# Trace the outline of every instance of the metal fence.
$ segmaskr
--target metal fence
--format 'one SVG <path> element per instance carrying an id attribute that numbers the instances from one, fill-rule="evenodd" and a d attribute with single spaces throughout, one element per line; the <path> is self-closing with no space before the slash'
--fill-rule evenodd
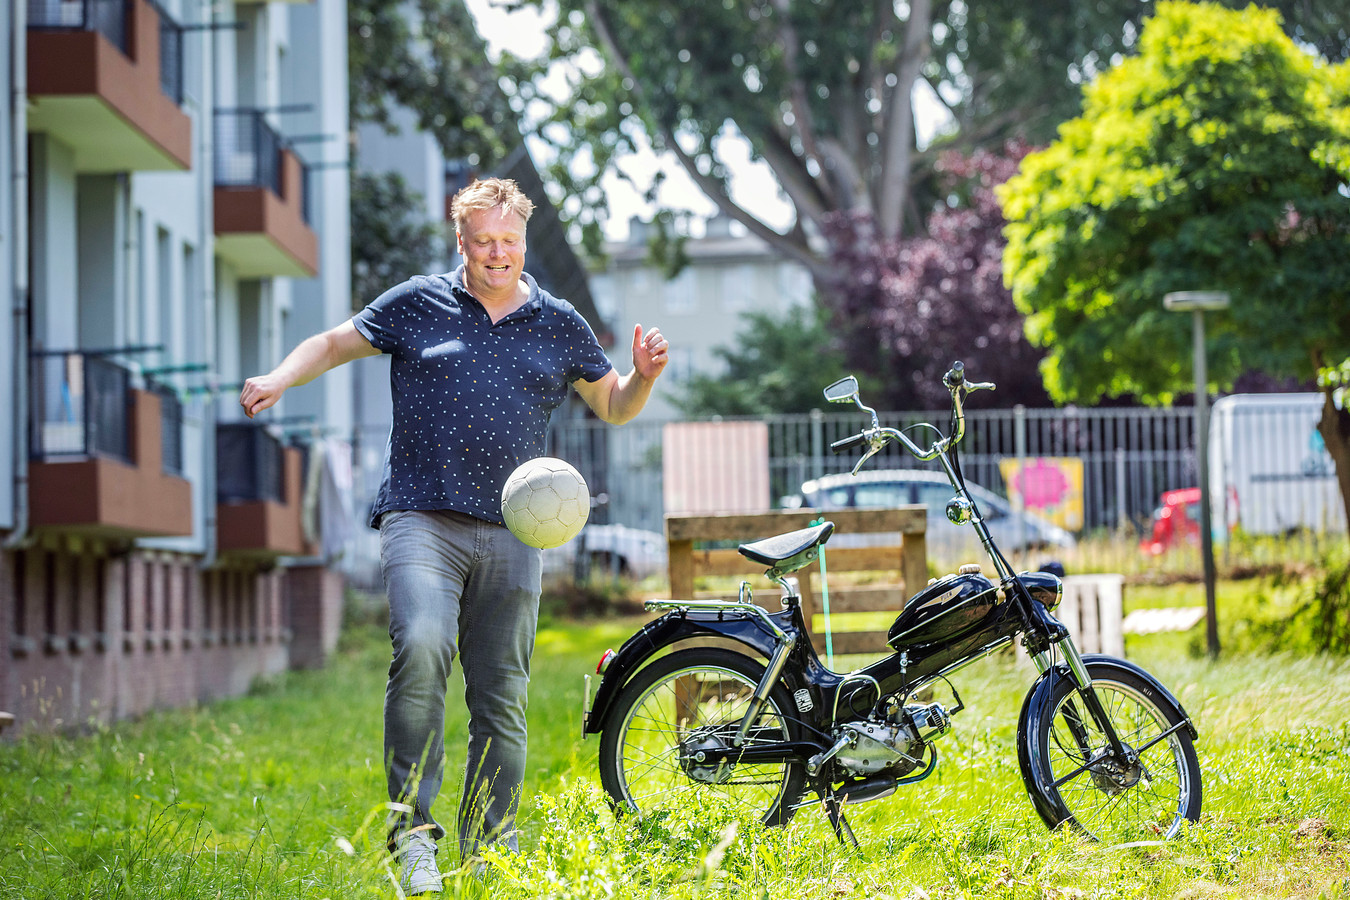
<path id="1" fill-rule="evenodd" d="M 256 423 L 223 423 L 216 426 L 217 468 L 217 503 L 265 501 L 283 502 L 284 498 L 284 456 L 281 442 L 267 431 L 267 426 Z"/>
<path id="2" fill-rule="evenodd" d="M 1076 520 L 1069 526 L 1081 544 L 1074 557 L 1082 565 L 1123 569 L 1198 566 L 1198 552 L 1184 547 L 1177 561 L 1142 558 L 1139 541 L 1149 532 L 1163 492 L 1197 486 L 1193 411 L 1190 407 L 1167 409 L 1020 409 L 967 411 L 967 435 L 960 448 L 963 472 L 969 480 L 1007 498 L 1009 476 L 1017 477 L 1043 462 L 1050 473 L 1070 472 L 1079 507 Z M 596 502 L 593 520 L 663 531 L 663 422 L 639 420 L 617 429 L 594 421 L 556 421 L 550 432 L 549 452 L 573 462 L 587 479 Z M 866 422 L 859 411 L 768 417 L 770 506 L 777 507 L 811 478 L 850 470 L 857 455 L 835 456 L 828 450 L 830 443 L 857 432 Z M 1284 527 L 1265 535 L 1268 544 L 1316 546 L 1328 536 L 1343 541 L 1345 526 L 1332 473 L 1323 465 L 1324 480 L 1314 486 L 1326 509 L 1320 520 L 1297 528 Z M 937 463 L 920 463 L 894 444 L 867 464 L 868 469 L 938 469 Z M 926 421 L 947 429 L 947 412 L 881 413 L 882 424 L 905 429 Z M 1267 423 L 1247 425 L 1252 435 L 1290 430 L 1285 417 L 1273 409 Z M 1224 560 L 1235 565 L 1244 562 L 1244 546 L 1223 542 Z M 1270 442 L 1261 452 L 1268 458 L 1287 453 L 1282 446 Z M 925 446 L 933 435 L 921 430 L 910 434 Z M 698 452 L 714 458 L 726 448 L 710 446 Z M 1300 458 L 1288 464 L 1308 471 L 1311 464 Z M 1310 438 L 1300 432 L 1304 446 Z"/>
<path id="3" fill-rule="evenodd" d="M 183 67 L 183 44 L 184 28 L 175 21 L 162 6 L 152 0 L 151 4 L 159 17 L 160 63 L 160 80 L 162 92 L 178 105 L 182 105 L 184 88 Z"/>
<path id="4" fill-rule="evenodd" d="M 101 34 L 121 50 L 124 54 L 128 53 L 128 24 L 130 4 L 127 0 L 27 0 L 27 27 L 34 30 L 74 30 L 95 31 Z"/>
<path id="5" fill-rule="evenodd" d="M 256 109 L 223 109 L 215 111 L 215 161 L 214 184 L 226 187 L 266 187 L 278 196 L 282 195 L 280 161 L 282 141 L 278 134 L 266 121 L 262 112 Z"/>
<path id="6" fill-rule="evenodd" d="M 165 473 L 179 476 L 183 475 L 183 404 L 176 391 L 170 386 L 147 377 L 146 388 L 160 399 L 162 427 L 161 436 L 162 468 Z"/>
<path id="7" fill-rule="evenodd" d="M 30 454 L 40 460 L 72 456 L 101 455 L 130 461 L 129 419 L 131 374 L 127 369 L 100 355 L 74 351 L 37 351 L 31 355 L 30 411 Z"/>

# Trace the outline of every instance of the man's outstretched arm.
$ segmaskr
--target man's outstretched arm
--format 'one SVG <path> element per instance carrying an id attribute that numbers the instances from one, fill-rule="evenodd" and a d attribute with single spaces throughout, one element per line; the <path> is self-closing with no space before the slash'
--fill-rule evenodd
<path id="1" fill-rule="evenodd" d="M 348 320 L 333 328 L 305 339 L 270 373 L 253 377 L 246 380 L 241 391 L 240 403 L 249 418 L 274 405 L 288 387 L 305 384 L 331 369 L 356 359 L 377 355 L 381 352 L 375 348 L 356 329 L 352 321 Z"/>

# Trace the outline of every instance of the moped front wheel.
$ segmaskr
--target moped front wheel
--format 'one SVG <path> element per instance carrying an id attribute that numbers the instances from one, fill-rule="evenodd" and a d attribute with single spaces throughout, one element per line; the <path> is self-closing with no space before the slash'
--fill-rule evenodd
<path id="1" fill-rule="evenodd" d="M 643 815 L 660 808 L 696 808 L 709 799 L 728 804 L 740 815 L 753 816 L 768 825 L 786 824 L 806 783 L 804 768 L 799 760 L 738 761 L 728 752 L 765 668 L 750 658 L 720 648 L 693 648 L 673 653 L 640 670 L 619 694 L 602 734 L 598 759 L 601 781 L 617 812 Z M 748 731 L 743 747 L 752 747 L 797 739 L 798 725 L 787 715 L 791 701 L 781 684 L 774 689 Z"/>
<path id="2" fill-rule="evenodd" d="M 1114 753 L 1104 732 L 1088 711 L 1071 678 L 1058 678 L 1045 704 L 1033 715 L 1024 734 L 1023 765 L 1035 767 L 1027 784 L 1039 786 L 1038 810 L 1049 826 L 1069 825 L 1098 840 L 1115 843 L 1173 837 L 1187 821 L 1198 820 L 1202 797 L 1201 774 L 1191 735 L 1178 711 L 1160 699 L 1154 683 L 1138 674 L 1115 666 L 1088 665 L 1094 692 L 1128 754 L 1124 757 Z"/>

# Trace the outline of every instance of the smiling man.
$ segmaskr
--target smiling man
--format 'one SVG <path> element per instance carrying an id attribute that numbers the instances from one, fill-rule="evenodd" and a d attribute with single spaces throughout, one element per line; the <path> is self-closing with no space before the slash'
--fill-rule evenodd
<path id="1" fill-rule="evenodd" d="M 632 372 L 618 375 L 587 324 L 571 305 L 546 293 L 524 270 L 526 226 L 534 206 L 511 180 L 484 179 L 457 193 L 451 207 L 463 264 L 451 274 L 414 277 L 386 292 L 347 322 L 301 343 L 273 372 L 247 380 L 239 400 L 249 418 L 274 404 L 285 390 L 355 358 L 389 352 L 394 415 L 381 485 L 372 509 L 371 525 L 380 530 L 382 569 L 389 602 L 393 651 L 385 702 L 385 760 L 391 801 L 390 847 L 401 859 L 405 894 L 440 891 L 435 842 L 446 833 L 430 814 L 443 780 L 445 695 L 452 662 L 460 658 L 469 715 L 467 771 L 458 819 L 459 847 L 466 860 L 491 841 L 516 848 L 514 823 L 525 766 L 527 690 L 541 587 L 541 552 L 520 542 L 504 526 L 499 505 L 502 486 L 516 465 L 544 454 L 548 419 L 572 386 L 603 421 L 623 424 L 641 411 L 668 359 L 668 345 L 657 328 L 633 327 Z"/>

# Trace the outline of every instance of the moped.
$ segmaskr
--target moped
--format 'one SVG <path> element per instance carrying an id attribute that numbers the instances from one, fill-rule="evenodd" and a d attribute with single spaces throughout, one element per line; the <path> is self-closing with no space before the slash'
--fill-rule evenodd
<path id="1" fill-rule="evenodd" d="M 1171 692 L 1146 670 L 1124 659 L 1079 652 L 1068 629 L 1053 616 L 1064 592 L 1061 579 L 1051 572 L 1016 572 L 996 546 L 961 473 L 958 447 L 965 433 L 965 395 L 995 385 L 968 381 L 959 361 L 942 378 L 952 400 L 949 431 L 924 423 L 936 436 L 925 449 L 900 430 L 881 426 L 877 413 L 861 401 L 857 379 L 848 376 L 824 389 L 827 401 L 853 404 L 871 416 L 871 425 L 831 446 L 836 453 L 863 448 L 853 472 L 893 441 L 921 460 L 938 460 L 954 491 L 945 513 L 953 523 L 973 526 L 994 568 L 990 578 L 977 563 L 931 582 L 909 598 L 888 632 L 889 655 L 854 671 L 839 673 L 825 667 L 813 647 L 791 574 L 815 562 L 835 528 L 830 521 L 740 545 L 739 552 L 781 587 L 781 610 L 770 611 L 753 602 L 749 582 L 742 582 L 737 601 L 682 599 L 648 601 L 647 609 L 665 612 L 601 659 L 593 700 L 588 675 L 582 734 L 600 734 L 600 779 L 617 813 L 640 815 L 702 791 L 716 795 L 768 825 L 784 825 L 800 807 L 821 802 L 839 840 L 855 840 L 844 814 L 844 805 L 880 799 L 930 776 L 938 765 L 938 745 L 964 706 L 949 678 L 958 670 L 1018 641 L 1039 673 L 1024 696 L 1015 740 L 1022 781 L 1034 807 L 1048 827 L 1069 826 L 1092 838 L 1117 842 L 1169 838 L 1200 815 L 1202 791 L 1194 722 Z M 939 680 L 952 687 L 953 707 L 930 701 Z"/>

